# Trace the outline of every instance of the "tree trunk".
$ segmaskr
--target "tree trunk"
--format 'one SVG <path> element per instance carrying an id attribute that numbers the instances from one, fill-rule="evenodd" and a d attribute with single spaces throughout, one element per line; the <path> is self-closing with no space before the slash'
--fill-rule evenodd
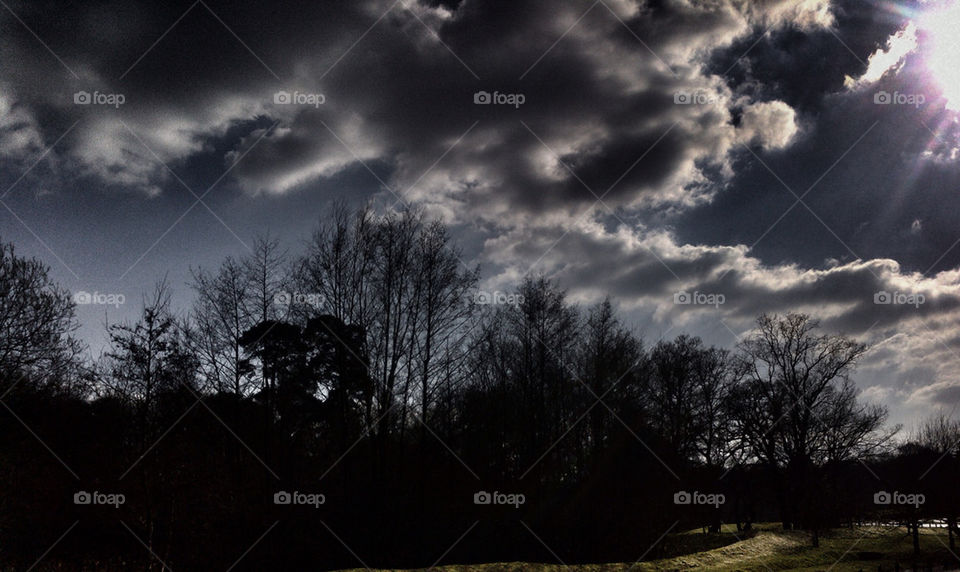
<path id="1" fill-rule="evenodd" d="M 919 539 L 919 521 L 914 521 L 912 527 L 913 547 L 913 551 L 915 556 L 919 556 L 920 552 Z"/>
<path id="2" fill-rule="evenodd" d="M 955 534 L 957 527 L 957 522 L 955 516 L 949 516 L 947 522 L 949 545 L 950 551 L 954 552 L 956 547 L 955 544 Z"/>

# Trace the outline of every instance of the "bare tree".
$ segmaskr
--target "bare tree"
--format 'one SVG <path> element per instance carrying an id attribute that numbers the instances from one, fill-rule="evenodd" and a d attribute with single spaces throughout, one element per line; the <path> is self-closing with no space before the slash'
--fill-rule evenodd
<path id="1" fill-rule="evenodd" d="M 267 234 L 255 238 L 253 252 L 242 260 L 245 277 L 249 286 L 249 293 L 245 301 L 247 311 L 256 323 L 260 323 L 277 318 L 279 313 L 278 302 L 283 294 L 288 294 L 287 290 L 291 283 L 288 254 L 281 247 L 278 240 Z"/>
<path id="2" fill-rule="evenodd" d="M 251 369 L 240 340 L 244 333 L 255 324 L 255 314 L 252 308 L 253 290 L 252 279 L 244 264 L 228 257 L 221 265 L 217 273 L 212 274 L 201 269 L 193 271 L 193 288 L 197 296 L 192 313 L 194 328 L 191 344 L 201 362 L 205 379 L 208 386 L 220 392 L 231 391 L 240 396 L 247 391 Z"/>
<path id="3" fill-rule="evenodd" d="M 452 245 L 445 226 L 439 222 L 427 223 L 421 211 L 409 210 L 376 216 L 367 205 L 352 213 L 343 205 L 335 205 L 331 222 L 314 233 L 306 255 L 297 262 L 296 281 L 301 290 L 319 297 L 319 307 L 304 309 L 310 313 L 329 313 L 344 323 L 360 328 L 364 336 L 368 371 L 376 389 L 374 398 L 367 406 L 367 418 L 382 439 L 396 430 L 403 432 L 409 411 L 415 411 L 423 419 L 429 417 L 431 408 L 446 383 L 455 383 L 464 368 L 465 327 L 472 310 L 468 295 L 478 279 L 478 270 L 461 269 L 460 255 Z"/>
<path id="4" fill-rule="evenodd" d="M 77 369 L 83 346 L 70 335 L 77 329 L 74 313 L 74 302 L 68 293 L 53 282 L 48 275 L 49 269 L 37 260 L 18 257 L 12 244 L 0 243 L 0 371 L 17 379 L 27 374 L 35 385 L 42 380 L 52 383 L 68 378 L 67 373 Z"/>
<path id="5" fill-rule="evenodd" d="M 413 337 L 414 369 L 419 379 L 419 414 L 424 423 L 428 422 L 430 408 L 437 396 L 442 381 L 448 384 L 453 381 L 450 377 L 451 372 L 458 371 L 463 360 L 464 336 L 475 309 L 468 296 L 475 287 L 479 277 L 479 268 L 462 270 L 461 253 L 451 245 L 449 235 L 443 223 L 436 221 L 423 227 L 418 235 L 415 252 L 414 290 L 415 294 L 416 324 Z"/>
<path id="6" fill-rule="evenodd" d="M 522 416 L 517 427 L 521 450 L 517 453 L 524 464 L 534 463 L 546 448 L 557 441 L 569 423 L 581 413 L 577 397 L 581 395 L 579 382 L 572 375 L 577 355 L 580 319 L 577 308 L 568 303 L 565 292 L 543 276 L 537 278 L 527 277 L 520 286 L 518 304 L 502 308 L 507 337 L 505 346 L 499 350 L 507 353 L 507 369 L 514 398 L 519 400 Z M 545 459 L 535 464 L 536 480 L 553 469 L 558 474 L 566 476 L 576 469 L 576 446 L 562 441 L 550 459 Z"/>
<path id="7" fill-rule="evenodd" d="M 782 478 L 779 493 L 783 523 L 786 528 L 805 525 L 816 531 L 818 526 L 813 517 L 805 518 L 817 493 L 809 486 L 817 467 L 831 461 L 837 461 L 866 454 L 882 445 L 890 436 L 879 431 L 887 414 L 883 408 L 858 404 L 855 387 L 849 377 L 868 347 L 843 335 L 817 334 L 819 323 L 805 314 L 788 314 L 784 316 L 761 316 L 757 321 L 756 331 L 740 342 L 738 359 L 745 376 L 736 389 L 731 412 L 740 442 L 755 459 L 779 471 Z"/>
<path id="8" fill-rule="evenodd" d="M 375 247 L 372 303 L 376 317 L 368 331 L 371 351 L 371 364 L 378 391 L 379 420 L 377 430 L 378 435 L 385 435 L 395 429 L 394 422 L 399 417 L 393 413 L 395 400 L 406 401 L 407 393 L 398 391 L 408 386 L 403 381 L 410 381 L 413 336 L 416 326 L 417 302 L 414 284 L 416 269 L 414 254 L 418 232 L 422 223 L 422 214 L 407 211 L 402 214 L 388 213 L 378 221 L 374 238 Z M 406 379 L 401 379 L 406 373 Z"/>
<path id="9" fill-rule="evenodd" d="M 290 279 L 286 252 L 281 250 L 278 241 L 267 236 L 256 238 L 252 253 L 241 259 L 227 258 L 214 273 L 202 269 L 192 270 L 193 281 L 191 285 L 197 296 L 192 312 L 191 347 L 200 360 L 206 385 L 220 392 L 229 391 L 243 396 L 263 381 L 255 378 L 256 371 L 244 349 L 241 338 L 254 325 L 277 319 L 282 311 L 286 311 L 283 303 L 289 296 Z"/>
<path id="10" fill-rule="evenodd" d="M 960 420 L 952 417 L 943 411 L 939 411 L 930 415 L 921 422 L 915 433 L 913 440 L 920 445 L 940 454 L 960 455 Z"/>
<path id="11" fill-rule="evenodd" d="M 591 403 L 600 398 L 616 411 L 624 401 L 635 398 L 642 372 L 646 367 L 643 343 L 622 325 L 608 297 L 589 310 L 586 320 L 580 353 L 580 376 L 589 388 L 584 400 Z M 590 410 L 589 430 L 585 445 L 595 459 L 606 446 L 612 420 L 611 412 L 599 404 Z"/>
<path id="12" fill-rule="evenodd" d="M 647 407 L 647 417 L 652 428 L 669 444 L 670 448 L 685 458 L 694 459 L 697 455 L 697 442 L 702 434 L 700 413 L 697 408 L 699 387 L 698 366 L 702 360 L 701 355 L 706 350 L 699 338 L 682 335 L 671 341 L 660 341 L 651 351 L 649 359 L 649 380 L 644 397 Z"/>
<path id="13" fill-rule="evenodd" d="M 937 505 L 946 521 L 950 551 L 956 550 L 956 538 L 960 531 L 958 524 L 958 515 L 960 515 L 960 494 L 957 489 L 957 476 L 960 469 L 960 421 L 941 410 L 925 418 L 918 427 L 912 441 L 935 455 L 936 459 L 931 468 L 928 486 L 932 486 L 936 492 Z M 914 535 L 920 534 L 915 528 Z"/>
<path id="14" fill-rule="evenodd" d="M 368 204 L 353 212 L 344 203 L 335 203 L 328 224 L 323 224 L 316 230 L 307 246 L 307 253 L 295 263 L 294 280 L 301 291 L 318 295 L 322 303 L 322 309 L 345 323 L 351 323 L 368 329 L 373 317 L 370 292 L 374 267 L 374 235 L 375 223 L 373 214 Z"/>
<path id="15" fill-rule="evenodd" d="M 696 387 L 695 392 L 695 408 L 699 429 L 694 438 L 696 460 L 709 467 L 718 469 L 724 467 L 733 455 L 733 439 L 727 406 L 732 389 L 738 378 L 738 373 L 729 350 L 712 347 L 702 349 L 697 353 L 694 365 Z"/>
<path id="16" fill-rule="evenodd" d="M 164 279 L 157 283 L 152 293 L 144 298 L 140 317 L 136 322 L 109 325 L 110 349 L 105 356 L 107 363 L 107 374 L 103 380 L 109 393 L 133 405 L 139 422 L 139 435 L 141 442 L 146 442 L 156 410 L 159 397 L 163 394 L 179 391 L 183 386 L 195 391 L 198 364 L 196 359 L 189 351 L 184 334 L 170 308 L 170 290 Z"/>

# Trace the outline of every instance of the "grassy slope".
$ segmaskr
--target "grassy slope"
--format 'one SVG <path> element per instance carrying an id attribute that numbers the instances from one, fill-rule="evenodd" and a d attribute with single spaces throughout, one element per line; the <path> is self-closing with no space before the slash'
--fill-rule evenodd
<path id="1" fill-rule="evenodd" d="M 727 545 L 667 559 L 639 563 L 633 570 L 650 571 L 686 570 L 695 568 L 701 570 L 734 570 L 751 571 L 772 570 L 835 571 L 839 572 L 876 571 L 880 565 L 885 570 L 893 570 L 894 562 L 898 561 L 903 569 L 912 567 L 912 541 L 903 528 L 866 527 L 834 530 L 822 536 L 820 548 L 812 548 L 808 533 L 777 530 L 775 525 L 761 525 L 753 537 L 739 540 L 734 528 L 725 528 L 719 535 L 703 535 L 698 530 L 673 535 L 673 539 L 689 546 L 714 546 L 732 541 Z M 616 572 L 628 570 L 633 563 L 600 564 L 569 566 L 523 563 L 497 563 L 497 564 L 441 566 L 435 570 L 449 572 L 516 572 L 525 571 L 548 572 Z M 921 564 L 951 561 L 960 567 L 960 558 L 951 555 L 947 547 L 946 531 L 922 530 L 921 535 L 921 556 L 917 562 Z"/>

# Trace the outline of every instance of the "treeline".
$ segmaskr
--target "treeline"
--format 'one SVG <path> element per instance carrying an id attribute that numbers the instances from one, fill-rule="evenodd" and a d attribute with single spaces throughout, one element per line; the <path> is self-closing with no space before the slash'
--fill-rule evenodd
<path id="1" fill-rule="evenodd" d="M 510 292 L 481 292 L 479 270 L 465 265 L 445 226 L 413 211 L 380 215 L 338 207 L 311 237 L 301 255 L 291 255 L 269 238 L 259 239 L 247 256 L 193 272 L 194 307 L 174 310 L 165 281 L 144 297 L 139 320 L 107 326 L 111 349 L 91 360 L 76 340 L 73 297 L 50 280 L 45 266 L 0 245 L 0 566 L 139 569 L 330 569 L 361 566 L 424 567 L 439 562 L 539 561 L 592 562 L 645 560 L 671 553 L 670 531 L 732 523 L 746 535 L 754 522 L 775 520 L 811 532 L 814 543 L 826 529 L 869 521 L 907 524 L 915 534 L 924 521 L 948 524 L 953 550 L 958 500 L 960 424 L 944 416 L 931 417 L 915 435 L 897 439 L 883 408 L 859 403 L 850 376 L 867 347 L 845 336 L 827 334 L 807 315 L 764 316 L 733 351 L 710 346 L 686 334 L 671 340 L 644 340 L 622 322 L 609 299 L 584 309 L 571 302 L 557 284 L 543 277 L 526 277 Z"/>

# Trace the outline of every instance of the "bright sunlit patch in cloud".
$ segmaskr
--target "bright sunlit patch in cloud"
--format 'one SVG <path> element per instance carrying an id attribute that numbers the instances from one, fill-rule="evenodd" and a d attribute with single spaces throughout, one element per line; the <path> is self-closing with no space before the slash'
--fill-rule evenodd
<path id="1" fill-rule="evenodd" d="M 924 59 L 932 77 L 940 87 L 947 102 L 947 108 L 955 111 L 960 110 L 960 32 L 960 2 L 950 1 L 938 3 L 919 17 L 919 27 L 927 36 L 927 41 L 924 47 Z"/>
<path id="2" fill-rule="evenodd" d="M 879 49 L 868 58 L 868 67 L 862 76 L 854 82 L 848 77 L 846 82 L 852 86 L 856 84 L 872 83 L 878 81 L 887 71 L 898 69 L 902 66 L 905 56 L 917 48 L 917 28 L 915 22 L 909 22 L 906 28 L 890 37 L 885 47 Z"/>
<path id="3" fill-rule="evenodd" d="M 948 109 L 960 112 L 960 28 L 960 0 L 932 0 L 923 3 L 920 9 L 903 10 L 903 16 L 909 18 L 907 25 L 890 37 L 884 45 L 869 56 L 866 71 L 856 79 L 847 76 L 844 84 L 849 88 L 853 89 L 878 82 L 886 73 L 897 73 L 903 66 L 909 54 L 921 49 L 924 64 L 929 73 L 929 78 L 939 86 Z"/>

